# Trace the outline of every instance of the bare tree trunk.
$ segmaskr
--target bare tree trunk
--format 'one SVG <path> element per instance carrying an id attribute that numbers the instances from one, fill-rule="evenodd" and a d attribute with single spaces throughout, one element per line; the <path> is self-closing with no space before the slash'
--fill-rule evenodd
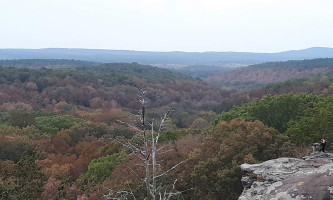
<path id="1" fill-rule="evenodd" d="M 155 191 L 156 191 L 156 150 L 154 135 L 154 121 L 152 121 L 151 128 L 152 132 L 151 130 L 152 140 L 152 182 L 153 180 L 152 186 L 152 190 Z M 153 200 L 155 200 L 155 196 L 154 194 Z"/>

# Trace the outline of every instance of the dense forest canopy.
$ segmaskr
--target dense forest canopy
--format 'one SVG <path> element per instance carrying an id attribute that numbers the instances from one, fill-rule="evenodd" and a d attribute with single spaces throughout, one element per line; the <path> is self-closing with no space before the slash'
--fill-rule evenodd
<path id="1" fill-rule="evenodd" d="M 111 64 L 106 64 L 98 65 L 94 67 L 89 66 L 81 67 L 77 68 L 78 71 L 91 72 L 97 72 L 109 74 L 113 74 L 116 76 L 121 74 L 122 75 L 126 75 L 130 77 L 136 77 L 145 79 L 150 80 L 154 80 L 158 82 L 160 82 L 168 80 L 184 80 L 191 79 L 191 77 L 189 76 L 183 75 L 179 73 L 164 69 L 147 65 L 142 65 L 135 63 L 127 64 L 129 63 L 109 63 Z"/>
<path id="2" fill-rule="evenodd" d="M 330 141 L 333 141 L 333 74 L 329 71 L 276 84 L 272 83 L 259 89 L 245 91 L 229 90 L 210 85 L 198 79 L 163 69 L 135 63 L 111 63 L 105 64 L 63 60 L 27 60 L 3 61 L 0 74 L 0 199 L 97 199 L 112 191 L 130 191 L 138 199 L 144 199 L 147 195 L 144 184 L 141 180 L 145 178 L 145 172 L 141 169 L 142 161 L 123 144 L 130 144 L 138 148 L 144 145 L 143 135 L 137 130 L 142 128 L 138 114 L 143 110 L 139 100 L 139 89 L 145 88 L 147 122 L 158 122 L 164 112 L 172 105 L 172 111 L 167 119 L 157 147 L 164 150 L 158 163 L 158 172 L 168 171 L 173 168 L 167 176 L 161 179 L 161 183 L 174 186 L 175 191 L 182 191 L 172 199 L 237 199 L 243 188 L 241 182 L 242 174 L 239 165 L 245 163 L 256 163 L 284 156 L 302 156 L 308 153 L 310 144 L 324 138 L 329 142 L 327 149 L 331 150 Z M 298 70 L 322 67 L 327 69 L 326 62 L 331 63 L 330 59 L 317 59 L 312 61 L 301 61 L 309 64 L 302 65 L 297 61 L 282 63 L 269 63 L 268 67 L 279 66 L 286 66 L 281 68 Z M 258 64 L 258 69 L 266 68 Z"/>
<path id="3" fill-rule="evenodd" d="M 220 74 L 214 75 L 203 79 L 210 84 L 239 89 L 247 90 L 251 89 L 255 89 L 263 87 L 268 84 L 273 83 L 279 83 L 291 80 L 305 78 L 316 75 L 324 75 L 333 71 L 333 58 L 320 58 L 322 59 L 303 60 L 299 60 L 279 62 L 272 62 L 253 65 Z"/>
<path id="4" fill-rule="evenodd" d="M 268 62 L 260 64 L 251 65 L 250 67 L 257 68 L 271 68 L 279 70 L 291 69 L 298 70 L 312 69 L 319 68 L 333 68 L 333 58 L 317 58 L 317 59 L 297 60 L 284 61 L 276 62 Z"/>
<path id="5" fill-rule="evenodd" d="M 333 101 L 333 97 L 316 96 L 304 94 L 300 95 L 281 95 L 277 97 L 268 96 L 254 103 L 249 103 L 239 107 L 235 107 L 227 112 L 223 112 L 216 122 L 217 124 L 221 121 L 229 121 L 237 119 L 248 121 L 260 120 L 266 125 L 274 128 L 281 133 L 284 133 L 290 137 L 295 144 L 302 145 L 308 145 L 323 138 L 332 138 L 333 134 L 333 115 L 332 113 L 333 109 L 332 105 Z"/>
<path id="6" fill-rule="evenodd" d="M 225 64 L 205 65 L 192 65 L 181 67 L 174 69 L 174 71 L 176 71 L 186 75 L 189 75 L 193 77 L 204 78 L 212 76 L 218 74 L 230 71 L 232 71 L 241 67 L 247 66 L 246 65 L 231 63 L 229 64 Z"/>
<path id="7" fill-rule="evenodd" d="M 119 63 L 101 64 L 89 66 L 77 66 L 81 62 L 71 61 L 67 61 L 75 63 L 74 67 L 57 69 L 51 68 L 30 68 L 0 67 L 0 86 L 1 90 L 0 97 L 0 103 L 3 108 L 10 107 L 20 107 L 24 106 L 34 109 L 43 109 L 44 111 L 51 112 L 57 110 L 69 114 L 77 113 L 79 109 L 84 111 L 98 109 L 112 109 L 119 108 L 131 112 L 139 107 L 138 98 L 138 92 L 140 88 L 146 87 L 148 92 L 147 97 L 149 101 L 149 106 L 155 109 L 154 112 L 160 113 L 159 108 L 172 104 L 176 104 L 177 110 L 172 123 L 179 127 L 190 127 L 195 120 L 203 120 L 208 125 L 208 121 L 214 118 L 216 114 L 210 110 L 218 111 L 230 109 L 234 101 L 233 95 L 236 91 L 226 90 L 211 86 L 197 79 L 164 69 L 135 63 L 128 64 L 124 63 Z M 31 61 L 26 66 L 35 66 L 35 62 Z M 56 64 L 54 60 L 49 61 L 47 60 L 43 63 L 51 63 Z M 16 60 L 12 63 L 20 65 L 21 61 Z M 42 62 L 36 59 L 37 64 Z M 59 63 L 63 63 L 66 61 L 60 60 Z"/>

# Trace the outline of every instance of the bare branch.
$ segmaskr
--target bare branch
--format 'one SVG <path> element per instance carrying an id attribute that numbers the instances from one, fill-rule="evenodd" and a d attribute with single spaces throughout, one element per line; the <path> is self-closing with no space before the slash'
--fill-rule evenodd
<path id="1" fill-rule="evenodd" d="M 107 199 L 116 200 L 123 200 L 128 199 L 125 197 L 129 195 L 134 193 L 132 193 L 124 190 L 121 191 L 118 191 L 110 190 L 108 194 L 107 195 L 103 195 L 103 198 Z M 133 194 L 134 200 L 135 199 L 137 199 L 134 196 Z"/>
<path id="2" fill-rule="evenodd" d="M 181 164 L 185 162 L 186 161 L 182 161 L 172 167 L 168 170 L 161 174 L 155 177 L 156 178 L 163 177 L 161 176 L 166 176 L 169 172 L 173 170 Z"/>
<path id="3" fill-rule="evenodd" d="M 175 187 L 177 180 L 176 178 L 175 180 L 172 187 L 171 192 L 170 193 L 169 191 L 167 198 L 165 199 L 167 200 L 171 198 L 171 197 L 175 195 L 180 194 L 179 192 L 173 193 L 175 192 L 172 192 L 173 191 L 175 190 Z"/>
<path id="4" fill-rule="evenodd" d="M 141 133 L 143 133 L 143 130 L 138 129 L 137 127 L 126 122 L 125 122 L 118 120 L 116 121 L 123 124 L 124 124 L 131 128 L 132 128 Z"/>
<path id="5" fill-rule="evenodd" d="M 170 150 L 164 150 L 166 151 L 159 152 L 159 155 L 167 153 L 173 151 L 173 149 L 168 149 Z"/>
<path id="6" fill-rule="evenodd" d="M 129 186 L 130 193 L 132 196 L 134 200 L 136 200 L 136 198 L 134 194 L 133 193 L 133 192 Z"/>
<path id="7" fill-rule="evenodd" d="M 134 145 L 128 142 L 126 143 L 119 142 L 125 147 L 126 147 L 132 151 L 132 153 L 137 154 L 135 153 L 139 153 L 143 156 L 146 157 L 146 152 L 141 150 L 137 147 Z"/>
<path id="8" fill-rule="evenodd" d="M 145 165 L 141 163 L 142 164 L 135 164 L 138 166 L 145 167 Z"/>
<path id="9" fill-rule="evenodd" d="M 132 171 L 138 178 L 139 176 L 133 169 L 128 166 L 125 166 Z M 143 179 L 142 178 L 142 180 L 143 180 Z"/>
<path id="10" fill-rule="evenodd" d="M 162 132 L 165 121 L 168 117 L 169 114 L 171 110 L 171 107 L 169 107 L 169 108 L 162 118 L 160 124 L 157 136 L 156 137 L 156 142 L 157 144 L 161 133 Z"/>
<path id="11" fill-rule="evenodd" d="M 160 147 L 158 150 L 157 148 L 157 152 L 158 152 L 164 148 L 166 147 L 164 146 Z"/>

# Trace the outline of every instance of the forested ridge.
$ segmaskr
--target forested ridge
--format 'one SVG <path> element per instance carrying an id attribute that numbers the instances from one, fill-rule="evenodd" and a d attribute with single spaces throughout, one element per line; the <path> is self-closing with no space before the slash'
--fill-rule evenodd
<path id="1" fill-rule="evenodd" d="M 333 58 L 320 58 L 316 59 L 298 60 L 283 61 L 279 62 L 270 62 L 259 64 L 252 65 L 251 67 L 256 68 L 273 68 L 278 70 L 291 69 L 302 70 L 306 69 L 325 68 L 332 68 L 333 64 Z"/>
<path id="2" fill-rule="evenodd" d="M 310 77 L 277 84 L 271 84 L 259 89 L 244 91 L 228 90 L 209 85 L 200 80 L 162 69 L 135 63 L 120 63 L 81 65 L 74 61 L 73 66 L 61 68 L 44 67 L 33 64 L 21 65 L 16 67 L 2 66 L 0 70 L 0 199 L 99 199 L 112 191 L 130 191 L 129 199 L 144 199 L 147 195 L 144 182 L 145 172 L 141 166 L 142 162 L 127 146 L 138 148 L 144 144 L 139 114 L 142 109 L 140 91 L 144 86 L 148 131 L 153 119 L 158 123 L 163 113 L 171 106 L 170 117 L 166 119 L 164 128 L 157 147 L 164 150 L 158 162 L 158 172 L 170 172 L 158 183 L 174 186 L 180 193 L 170 199 L 237 199 L 243 189 L 241 182 L 242 174 L 239 165 L 245 163 L 258 163 L 271 159 L 286 156 L 300 157 L 308 153 L 310 144 L 324 138 L 333 142 L 333 78 L 332 73 L 318 74 Z M 155 125 L 155 132 L 159 128 Z"/>
<path id="3" fill-rule="evenodd" d="M 99 63 L 94 62 L 77 60 L 59 59 L 19 59 L 15 60 L 0 60 L 0 66 L 3 67 L 25 67 L 34 68 L 49 67 L 53 68 L 58 67 L 74 67 L 91 66 Z"/>
<path id="4" fill-rule="evenodd" d="M 206 81 L 211 84 L 227 87 L 241 89 L 246 89 L 244 90 L 259 88 L 271 83 L 279 83 L 284 82 L 289 80 L 305 78 L 316 75 L 321 74 L 325 74 L 333 71 L 333 58 L 320 58 L 322 59 L 301 60 L 278 62 L 271 62 L 253 65 L 220 74 L 214 75 L 210 77 L 205 78 Z"/>
<path id="5" fill-rule="evenodd" d="M 128 50 L 114 50 L 100 49 L 58 48 L 32 49 L 0 49 L 0 59 L 37 59 L 35 58 L 44 59 L 70 59 L 87 60 L 97 62 L 136 62 L 146 64 L 183 64 L 188 65 L 199 64 L 207 65 L 236 63 L 243 64 L 252 64 L 272 61 L 310 59 L 321 57 L 321 58 L 330 57 L 333 55 L 333 48 L 313 47 L 313 48 L 275 53 L 261 53 L 239 52 L 180 52 L 182 51 L 164 52 L 134 51 Z"/>
<path id="6" fill-rule="evenodd" d="M 207 120 L 214 118 L 216 113 L 209 111 L 212 109 L 216 111 L 230 109 L 234 101 L 243 101 L 234 98 L 235 91 L 226 90 L 211 86 L 199 80 L 160 68 L 137 64 L 113 63 L 105 64 L 57 69 L 47 68 L 26 68 L 4 67 L 0 67 L 0 86 L 1 90 L 0 97 L 0 103 L 2 107 L 17 107 L 24 106 L 29 108 L 51 112 L 55 111 L 65 113 L 74 114 L 82 111 L 101 109 L 105 110 L 119 108 L 123 110 L 131 112 L 131 110 L 139 108 L 138 93 L 139 88 L 146 87 L 148 92 L 147 99 L 151 108 L 158 113 L 161 107 L 173 104 L 177 107 L 176 114 L 179 117 L 174 117 L 174 124 L 179 127 L 188 127 L 197 119 L 203 121 L 208 125 Z"/>

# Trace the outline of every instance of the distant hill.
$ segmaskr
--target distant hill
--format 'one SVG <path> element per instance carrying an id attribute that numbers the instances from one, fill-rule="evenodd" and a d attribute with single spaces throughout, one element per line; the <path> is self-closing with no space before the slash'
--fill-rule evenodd
<path id="1" fill-rule="evenodd" d="M 167 82 L 171 80 L 188 80 L 193 79 L 189 76 L 187 76 L 180 73 L 148 65 L 143 65 L 136 63 L 105 63 L 105 64 L 77 67 L 76 70 L 81 72 L 93 74 L 97 73 L 103 76 L 109 74 L 113 76 L 119 76 L 117 75 L 125 76 L 131 78 L 140 78 L 152 81 L 159 82 Z"/>
<path id="2" fill-rule="evenodd" d="M 285 82 L 274 84 L 270 84 L 260 89 L 254 90 L 250 92 L 250 96 L 252 96 L 256 98 L 261 98 L 266 95 L 271 95 L 275 96 L 283 94 L 300 94 L 305 93 L 315 95 L 333 95 L 333 69 L 332 71 L 324 75 L 316 75 L 301 79 L 289 80 Z"/>
<path id="3" fill-rule="evenodd" d="M 118 85 L 133 79 L 143 79 L 150 82 L 168 82 L 178 80 L 188 80 L 193 79 L 189 76 L 187 76 L 180 73 L 147 65 L 142 65 L 135 63 L 98 63 L 74 60 L 68 60 L 44 59 L 46 60 L 38 59 L 25 59 L 21 60 L 8 60 L 0 61 L 0 75 L 10 80 L 18 79 L 22 82 L 25 82 L 27 76 L 23 76 L 20 72 L 27 73 L 36 73 L 34 79 L 51 74 L 55 76 L 63 78 L 67 76 L 75 79 L 80 82 L 88 81 L 93 82 L 101 80 L 108 85 Z M 2 73 L 7 71 L 10 67 L 20 68 L 22 70 L 15 69 L 16 73 L 14 73 L 9 77 Z M 59 68 L 59 70 L 50 70 Z M 34 69 L 36 68 L 43 68 L 41 69 Z"/>
<path id="4" fill-rule="evenodd" d="M 193 79 L 188 75 L 184 75 L 178 72 L 147 65 L 141 65 L 137 63 L 101 63 L 86 61 L 77 60 L 55 59 L 18 59 L 14 60 L 0 60 L 0 67 L 6 67 L 29 68 L 48 68 L 52 69 L 63 68 L 70 68 L 69 72 L 75 70 L 93 76 L 97 73 L 102 76 L 107 79 L 105 76 L 112 74 L 112 77 L 119 76 L 130 78 L 141 78 L 149 80 L 154 80 L 158 82 L 162 81 L 171 80 L 180 80 Z"/>
<path id="5" fill-rule="evenodd" d="M 321 74 L 326 74 L 333 71 L 333 58 L 327 58 L 323 59 L 316 59 L 297 61 L 276 62 L 272 62 L 254 65 L 253 65 L 235 70 L 212 76 L 206 78 L 205 81 L 211 84 L 216 85 L 233 88 L 242 89 L 251 89 L 258 88 L 271 83 L 278 83 L 290 80 L 304 78 L 314 75 Z"/>
<path id="6" fill-rule="evenodd" d="M 256 64 L 264 62 L 275 61 L 298 60 L 304 59 L 323 58 L 333 57 L 333 48 L 327 48 L 318 47 L 301 50 L 298 50 L 275 53 L 259 53 L 237 52 L 205 52 L 201 53 L 197 52 L 159 52 L 137 51 L 120 50 L 78 49 L 51 48 L 45 49 L 0 49 L 0 59 L 71 59 L 98 62 L 137 62 L 143 64 L 163 64 L 167 66 L 168 64 L 191 65 L 221 65 L 233 63 L 238 64 Z"/>
<path id="7" fill-rule="evenodd" d="M 187 75 L 194 77 L 200 78 L 204 78 L 218 74 L 234 70 L 244 66 L 245 65 L 237 64 L 227 64 L 225 65 L 190 65 L 188 66 L 175 69 L 174 70 L 174 71 Z"/>
<path id="8" fill-rule="evenodd" d="M 77 60 L 59 59 L 15 59 L 13 60 L 0 60 L 0 66 L 3 67 L 10 67 L 8 66 L 15 67 L 21 67 L 38 68 L 42 67 L 51 68 L 63 68 L 76 67 L 89 66 L 94 65 L 99 63 L 94 62 Z"/>

